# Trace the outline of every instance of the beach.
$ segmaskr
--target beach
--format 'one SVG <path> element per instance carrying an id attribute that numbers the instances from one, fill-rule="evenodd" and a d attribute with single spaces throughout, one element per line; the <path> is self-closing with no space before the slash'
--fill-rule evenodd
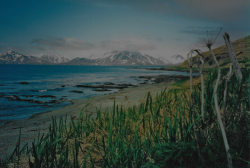
<path id="1" fill-rule="evenodd" d="M 27 119 L 23 120 L 19 120 L 11 121 L 6 123 L 0 127 L 0 158 L 4 158 L 12 153 L 18 140 L 19 136 L 20 129 L 21 127 L 21 146 L 28 142 L 30 147 L 33 139 L 37 137 L 38 133 L 45 133 L 48 129 L 51 122 L 52 116 L 58 119 L 61 117 L 65 118 L 67 114 L 67 121 L 70 121 L 70 115 L 76 121 L 82 110 L 84 114 L 92 114 L 92 117 L 96 117 L 96 111 L 101 108 L 101 113 L 112 109 L 115 101 L 116 105 L 122 106 L 124 108 L 132 107 L 146 101 L 146 97 L 149 90 L 153 98 L 159 93 L 167 87 L 171 85 L 174 82 L 161 82 L 163 83 L 149 84 L 145 84 L 135 87 L 122 89 L 117 92 L 111 94 L 101 95 L 95 96 L 88 99 L 72 100 L 72 105 L 67 106 L 56 110 L 44 112 L 45 113 L 36 114 Z M 88 105 L 85 110 L 86 103 Z"/>

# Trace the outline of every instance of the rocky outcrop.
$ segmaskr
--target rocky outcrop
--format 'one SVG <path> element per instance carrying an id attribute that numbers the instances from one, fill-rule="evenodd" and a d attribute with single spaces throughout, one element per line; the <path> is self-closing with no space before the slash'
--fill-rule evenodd
<path id="1" fill-rule="evenodd" d="M 86 88 L 97 88 L 95 89 L 99 88 L 114 89 L 121 89 L 135 86 L 131 84 L 117 84 L 115 85 L 76 85 L 76 87 L 80 87 L 81 89 L 81 87 Z"/>
<path id="2" fill-rule="evenodd" d="M 26 82 L 21 82 L 18 84 L 25 84 L 25 85 L 30 83 Z"/>
<path id="3" fill-rule="evenodd" d="M 78 93 L 83 93 L 83 91 L 76 90 L 73 90 L 69 92 Z"/>
<path id="4" fill-rule="evenodd" d="M 156 76 L 139 76 L 139 78 L 144 78 L 142 79 L 150 80 L 155 83 L 168 82 L 172 82 L 181 80 L 185 79 L 189 79 L 189 76 L 177 75 L 160 75 Z M 146 82 L 142 83 L 140 84 L 146 84 Z"/>
<path id="5" fill-rule="evenodd" d="M 11 101 L 22 101 L 32 103 L 42 104 L 53 103 L 53 104 L 56 103 L 61 103 L 57 100 L 54 100 L 44 101 L 33 99 L 23 99 L 19 97 L 21 96 L 16 95 L 12 95 L 10 96 L 6 96 L 7 99 Z M 54 99 L 54 96 L 47 95 L 42 95 L 41 96 L 36 96 L 38 97 L 36 98 L 42 98 L 40 97 L 42 96 L 43 98 L 44 98 L 43 96 L 47 97 L 47 98 L 49 97 L 53 97 Z M 34 95 L 29 95 L 27 96 L 22 96 L 25 97 L 34 97 Z"/>

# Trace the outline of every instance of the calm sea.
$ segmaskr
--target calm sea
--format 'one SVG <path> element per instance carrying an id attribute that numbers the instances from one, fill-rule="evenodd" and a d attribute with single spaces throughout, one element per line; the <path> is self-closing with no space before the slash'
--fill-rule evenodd
<path id="1" fill-rule="evenodd" d="M 143 79 L 131 78 L 131 76 L 153 75 L 166 74 L 172 75 L 175 74 L 187 75 L 189 73 L 168 71 L 170 72 L 163 71 L 139 69 L 127 69 L 129 66 L 81 66 L 59 65 L 6 65 L 2 64 L 0 67 L 0 125 L 3 125 L 5 121 L 14 120 L 18 120 L 27 118 L 34 114 L 43 112 L 63 107 L 71 104 L 68 100 L 57 104 L 53 103 L 40 104 L 21 101 L 11 101 L 6 97 L 16 95 L 23 99 L 33 99 L 41 101 L 48 101 L 54 99 L 50 97 L 38 97 L 42 95 L 52 95 L 56 97 L 56 99 L 83 99 L 99 95 L 112 93 L 118 91 L 117 89 L 112 89 L 111 91 L 101 92 L 94 91 L 93 89 L 83 88 L 77 88 L 76 85 L 83 84 L 103 84 L 104 82 L 123 83 L 137 84 L 143 82 Z M 81 91 L 84 93 L 76 93 L 71 91 Z M 26 82 L 29 84 L 19 84 L 22 82 Z"/>

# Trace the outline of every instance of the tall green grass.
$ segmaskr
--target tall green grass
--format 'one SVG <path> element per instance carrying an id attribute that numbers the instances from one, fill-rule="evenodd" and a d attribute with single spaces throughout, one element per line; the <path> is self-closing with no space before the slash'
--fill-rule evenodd
<path id="1" fill-rule="evenodd" d="M 148 93 L 145 103 L 125 109 L 115 103 L 115 100 L 112 111 L 101 112 L 99 108 L 95 119 L 88 114 L 82 112 L 77 120 L 71 119 L 71 123 L 67 124 L 66 119 L 61 119 L 52 118 L 51 126 L 46 134 L 39 135 L 30 146 L 26 145 L 21 150 L 20 143 L 20 139 L 13 154 L 8 161 L 12 167 L 17 167 L 25 164 L 30 167 L 112 167 L 116 168 L 125 167 L 152 167 L 156 168 L 161 167 L 203 167 L 202 163 L 199 158 L 194 137 L 193 123 L 190 105 L 189 94 L 189 90 L 181 89 L 165 89 L 154 98 Z M 229 82 L 226 109 L 226 130 L 233 160 L 234 167 L 246 167 L 249 163 L 250 153 L 249 149 L 250 141 L 249 137 L 250 131 L 249 115 L 250 107 L 250 79 L 249 72 L 243 72 L 243 82 L 239 85 L 234 75 Z M 201 90 L 200 85 L 195 86 L 193 96 L 200 150 L 205 162 L 205 167 L 227 167 L 227 159 L 222 137 L 214 108 L 213 97 L 213 88 L 214 82 L 217 76 L 216 72 L 210 71 L 205 83 L 205 124 L 201 119 Z M 221 81 L 218 90 L 218 98 L 220 107 L 222 109 L 225 81 Z M 206 137 L 204 137 L 203 130 L 207 132 Z M 225 75 L 226 71 L 221 71 Z"/>

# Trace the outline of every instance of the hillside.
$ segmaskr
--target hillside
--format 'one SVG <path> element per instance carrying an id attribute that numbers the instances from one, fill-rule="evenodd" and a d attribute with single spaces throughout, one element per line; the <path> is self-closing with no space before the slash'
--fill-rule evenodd
<path id="1" fill-rule="evenodd" d="M 247 36 L 247 37 L 236 40 L 232 42 L 233 47 L 239 63 L 241 68 L 245 68 L 249 66 L 250 66 L 250 62 L 249 64 L 248 61 L 250 58 L 250 36 Z M 231 62 L 228 51 L 226 45 L 224 45 L 217 48 L 213 49 L 213 51 L 222 69 L 228 67 Z M 203 53 L 205 56 L 205 61 L 204 68 L 211 68 L 215 67 L 215 65 L 213 61 L 212 56 L 209 51 Z M 184 69 L 189 68 L 187 59 L 180 65 L 175 67 L 171 67 L 169 68 Z M 199 55 L 195 55 L 194 57 L 195 59 L 199 59 Z M 196 63 L 193 67 L 196 68 L 198 68 L 197 67 Z"/>

